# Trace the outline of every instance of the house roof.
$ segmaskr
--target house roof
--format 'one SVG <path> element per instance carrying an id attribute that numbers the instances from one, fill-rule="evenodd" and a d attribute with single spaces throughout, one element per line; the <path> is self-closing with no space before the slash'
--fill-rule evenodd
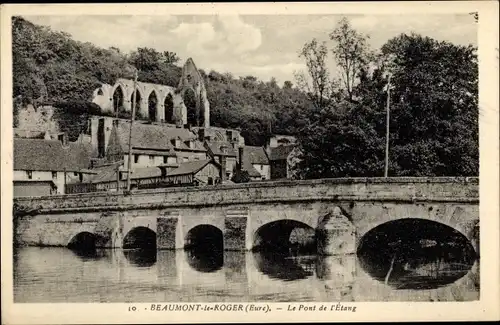
<path id="1" fill-rule="evenodd" d="M 174 151 L 170 151 L 150 150 L 146 150 L 134 148 L 133 147 L 132 154 L 147 155 L 160 156 L 177 157 L 177 155 Z M 127 151 L 128 153 L 128 149 L 127 147 Z"/>
<path id="2" fill-rule="evenodd" d="M 207 145 L 210 151 L 214 155 L 221 156 L 223 155 L 232 157 L 236 157 L 238 154 L 237 149 L 233 148 L 233 146 L 231 143 L 224 141 L 212 141 L 210 142 L 206 142 Z M 222 146 L 226 146 L 227 150 L 224 154 L 221 149 Z"/>
<path id="3" fill-rule="evenodd" d="M 30 139 L 14 138 L 14 170 L 50 171 L 80 171 L 88 168 L 90 164 L 90 148 L 80 143 L 70 143 L 64 147 L 61 142 L 57 140 Z"/>
<path id="4" fill-rule="evenodd" d="M 94 183 L 116 181 L 117 177 L 116 173 L 117 167 L 121 169 L 123 162 L 119 162 L 117 163 L 112 164 L 96 167 L 92 170 L 98 173 L 90 179 Z"/>
<path id="5" fill-rule="evenodd" d="M 210 163 L 214 163 L 215 164 L 212 160 L 201 160 L 197 161 L 193 161 L 181 163 L 178 168 L 175 169 L 166 175 L 168 176 L 182 175 L 196 173 Z"/>
<path id="6" fill-rule="evenodd" d="M 187 129 L 174 127 L 165 124 L 161 125 L 152 124 L 134 123 L 132 130 L 132 147 L 137 150 L 151 150 L 174 151 L 174 147 L 171 140 L 176 139 L 180 139 L 180 146 L 175 148 L 181 150 L 190 150 L 207 151 L 197 139 L 196 135 Z M 115 128 L 123 152 L 128 152 L 129 142 L 130 122 L 120 120 Z M 186 145 L 185 141 L 194 141 L 195 147 L 192 149 Z"/>
<path id="7" fill-rule="evenodd" d="M 294 145 L 279 145 L 281 146 L 271 148 L 270 159 L 270 160 L 274 161 L 275 160 L 286 160 L 295 147 Z"/>
<path id="8" fill-rule="evenodd" d="M 132 175 L 132 179 L 135 179 L 150 178 L 163 176 L 160 168 L 156 167 L 147 167 L 143 168 L 138 168 L 134 169 Z"/>
<path id="9" fill-rule="evenodd" d="M 269 160 L 265 151 L 263 147 L 253 146 L 245 146 L 244 149 L 244 154 L 243 152 L 244 158 L 242 159 L 247 159 L 253 164 L 260 164 L 264 165 L 269 164 Z"/>
<path id="10" fill-rule="evenodd" d="M 243 159 L 243 163 L 242 168 L 243 170 L 247 171 L 250 177 L 260 177 L 262 176 L 259 171 L 258 172 L 248 159 Z"/>

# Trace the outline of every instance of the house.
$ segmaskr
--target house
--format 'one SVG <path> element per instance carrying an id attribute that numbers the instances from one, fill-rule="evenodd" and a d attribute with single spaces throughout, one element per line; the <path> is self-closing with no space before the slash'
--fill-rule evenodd
<path id="1" fill-rule="evenodd" d="M 269 157 L 270 165 L 270 175 L 271 179 L 295 178 L 294 174 L 293 167 L 297 162 L 298 156 L 298 150 L 297 146 L 292 144 L 293 145 L 280 145 L 276 147 L 268 147 L 267 149 Z"/>
<path id="2" fill-rule="evenodd" d="M 201 142 L 197 139 L 196 135 L 187 129 L 174 127 L 166 124 L 158 125 L 152 124 L 134 123 L 131 136 L 132 142 L 132 171 L 136 168 L 150 167 L 164 165 L 174 165 L 190 161 L 203 160 L 207 159 L 207 150 Z M 125 171 L 128 165 L 129 142 L 130 132 L 130 122 L 126 120 L 120 120 L 118 119 L 114 122 L 106 152 L 105 157 L 108 162 L 123 161 Z"/>
<path id="3" fill-rule="evenodd" d="M 237 162 L 238 153 L 237 149 L 233 147 L 232 143 L 225 141 L 214 141 L 210 142 L 206 141 L 204 144 L 207 150 L 207 155 L 217 162 L 222 166 L 224 165 L 224 169 L 226 173 L 225 178 L 226 180 L 231 179 L 236 168 Z"/>
<path id="4" fill-rule="evenodd" d="M 254 168 L 249 168 L 256 170 L 259 174 L 257 177 L 262 180 L 267 180 L 271 179 L 269 159 L 265 150 L 263 147 L 255 146 L 244 146 L 243 158 L 244 162 L 243 166 L 249 167 L 250 165 Z M 252 170 L 252 174 L 256 174 Z"/>
<path id="5" fill-rule="evenodd" d="M 29 196 L 36 195 L 65 194 L 65 186 L 69 183 L 84 182 L 94 173 L 88 169 L 90 162 L 90 149 L 83 144 L 67 142 L 64 136 L 63 141 L 55 140 L 14 138 L 14 191 L 15 195 Z"/>

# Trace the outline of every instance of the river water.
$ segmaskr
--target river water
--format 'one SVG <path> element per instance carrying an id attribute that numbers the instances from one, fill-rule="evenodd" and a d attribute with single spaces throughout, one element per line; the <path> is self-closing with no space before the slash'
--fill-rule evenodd
<path id="1" fill-rule="evenodd" d="M 300 256 L 243 252 L 231 252 L 204 254 L 180 250 L 151 252 L 136 250 L 111 249 L 88 252 L 78 252 L 63 248 L 46 248 L 29 247 L 14 249 L 14 302 L 71 302 L 75 303 L 122 302 L 241 302 L 261 301 L 279 302 L 398 301 L 467 301 L 479 299 L 479 264 L 477 260 L 468 264 L 462 261 L 439 258 L 397 261 L 391 266 L 373 262 L 374 258 L 365 258 L 357 255 L 323 257 L 314 255 Z"/>

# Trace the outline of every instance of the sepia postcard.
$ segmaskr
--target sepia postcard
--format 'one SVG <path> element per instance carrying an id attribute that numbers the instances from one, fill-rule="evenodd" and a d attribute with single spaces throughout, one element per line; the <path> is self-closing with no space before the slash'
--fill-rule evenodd
<path id="1" fill-rule="evenodd" d="M 498 1 L 445 2 L 113 4 L 1 5 L 1 174 L 2 324 L 47 324 L 395 321 L 491 320 L 500 319 L 499 102 Z"/>

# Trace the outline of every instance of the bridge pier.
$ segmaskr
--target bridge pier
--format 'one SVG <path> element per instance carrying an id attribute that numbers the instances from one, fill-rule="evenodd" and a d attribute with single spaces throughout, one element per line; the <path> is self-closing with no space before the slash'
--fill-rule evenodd
<path id="1" fill-rule="evenodd" d="M 335 207 L 333 211 L 322 218 L 318 224 L 316 231 L 318 254 L 323 255 L 343 255 L 356 253 L 356 244 L 355 227 L 350 220 L 345 217 L 339 207 Z"/>
<path id="2" fill-rule="evenodd" d="M 226 213 L 225 219 L 224 240 L 224 250 L 235 251 L 245 251 L 247 244 L 246 245 L 247 236 L 247 226 L 248 218 L 246 210 L 231 210 Z"/>
<path id="3" fill-rule="evenodd" d="M 176 249 L 178 245 L 177 243 L 177 230 L 179 227 L 179 220 L 178 216 L 167 216 L 163 217 L 157 217 L 157 249 Z"/>

